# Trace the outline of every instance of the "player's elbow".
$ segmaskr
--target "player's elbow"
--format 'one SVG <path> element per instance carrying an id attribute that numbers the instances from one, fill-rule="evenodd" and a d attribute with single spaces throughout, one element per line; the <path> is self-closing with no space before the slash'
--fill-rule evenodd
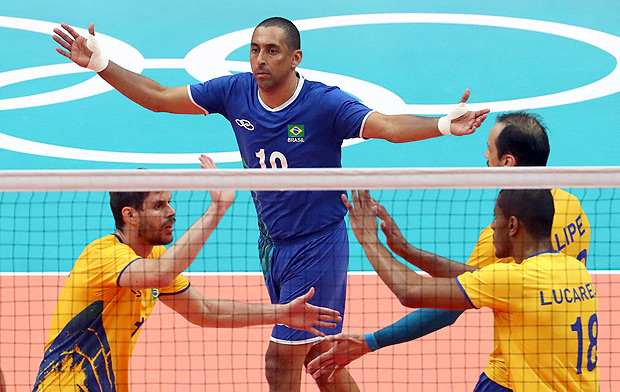
<path id="1" fill-rule="evenodd" d="M 154 99 L 147 104 L 149 105 L 144 105 L 145 107 L 153 112 L 160 113 L 165 113 L 170 112 L 170 110 L 164 99 Z"/>
<path id="2" fill-rule="evenodd" d="M 404 143 L 410 141 L 401 135 L 403 134 L 398 134 L 391 132 L 393 133 L 387 133 L 385 134 L 383 139 L 389 142 L 394 143 Z"/>
<path id="3" fill-rule="evenodd" d="M 157 86 L 160 87 L 156 90 L 151 91 L 148 97 L 142 105 L 146 108 L 154 112 L 159 113 L 173 113 L 177 112 L 175 104 L 175 98 L 174 91 L 170 88 L 162 86 Z"/>
<path id="4" fill-rule="evenodd" d="M 393 292 L 396 293 L 395 294 L 403 306 L 411 308 L 421 308 L 421 291 L 418 286 L 412 286 L 404 285 Z"/>

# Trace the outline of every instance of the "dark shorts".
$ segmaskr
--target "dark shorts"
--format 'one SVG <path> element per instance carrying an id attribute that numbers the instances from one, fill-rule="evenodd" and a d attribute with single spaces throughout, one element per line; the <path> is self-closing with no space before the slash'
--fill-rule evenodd
<path id="1" fill-rule="evenodd" d="M 315 295 L 309 300 L 311 304 L 337 310 L 343 315 L 346 297 L 347 274 L 349 251 L 346 225 L 344 220 L 333 227 L 299 242 L 289 243 L 273 243 L 262 236 L 259 240 L 259 252 L 265 281 L 272 303 L 277 304 L 289 303 L 294 299 L 308 292 L 311 287 L 315 287 Z M 271 338 L 273 342 L 284 344 L 301 344 L 319 342 L 321 338 L 307 331 L 297 330 L 279 324 L 273 327 Z M 342 322 L 338 322 L 336 328 L 317 328 L 328 335 L 339 333 L 342 329 Z"/>
<path id="2" fill-rule="evenodd" d="M 479 380 L 474 389 L 473 392 L 513 392 L 512 390 L 502 386 L 492 380 L 483 372 L 480 377 Z"/>

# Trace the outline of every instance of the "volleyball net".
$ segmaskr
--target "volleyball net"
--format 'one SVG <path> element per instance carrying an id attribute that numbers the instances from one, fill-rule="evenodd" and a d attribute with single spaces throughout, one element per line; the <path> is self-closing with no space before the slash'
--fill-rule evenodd
<path id="1" fill-rule="evenodd" d="M 109 191 L 172 191 L 172 205 L 176 211 L 175 238 L 180 237 L 210 204 L 208 189 L 236 189 L 235 202 L 184 276 L 206 297 L 269 303 L 256 244 L 259 236 L 256 212 L 249 190 L 341 190 L 370 189 L 371 195 L 387 209 L 408 241 L 416 247 L 456 261 L 467 262 L 482 230 L 493 221 L 493 210 L 499 189 L 538 188 L 560 188 L 579 198 L 591 226 L 587 266 L 593 278 L 599 303 L 597 343 L 589 355 L 600 371 L 601 392 L 620 389 L 620 376 L 613 371 L 620 367 L 620 340 L 612 337 L 620 325 L 620 193 L 620 167 L 518 168 L 220 170 L 20 171 L 0 171 L 0 365 L 9 391 L 32 390 L 41 364 L 51 322 L 61 290 L 74 263 L 88 243 L 116 231 L 109 203 Z M 256 391 L 269 390 L 264 375 L 264 357 L 272 325 L 244 328 L 199 328 L 159 303 L 141 329 L 130 363 L 130 390 L 135 391 Z M 467 310 L 453 325 L 411 342 L 383 348 L 351 363 L 349 370 L 363 391 L 471 391 L 493 350 L 493 314 L 489 309 Z M 414 310 L 403 307 L 374 271 L 354 236 L 350 233 L 349 273 L 343 331 L 369 333 L 386 326 Z M 568 246 L 583 234 L 583 222 L 569 220 L 552 240 L 557 250 Z M 319 390 L 310 376 L 305 375 L 301 383 L 304 391 Z"/>

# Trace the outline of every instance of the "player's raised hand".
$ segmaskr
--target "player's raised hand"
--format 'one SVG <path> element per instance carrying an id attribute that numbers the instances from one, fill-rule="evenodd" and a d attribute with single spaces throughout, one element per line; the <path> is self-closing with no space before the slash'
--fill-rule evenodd
<path id="1" fill-rule="evenodd" d="M 329 350 L 312 360 L 307 366 L 307 371 L 312 377 L 316 379 L 324 374 L 329 373 L 328 381 L 332 382 L 337 372 L 345 367 L 351 362 L 363 356 L 371 351 L 363 335 L 355 333 L 347 332 L 326 337 L 326 341 L 335 343 Z"/>
<path id="2" fill-rule="evenodd" d="M 381 221 L 380 226 L 385 236 L 388 247 L 397 255 L 403 257 L 407 254 L 407 249 L 408 243 L 396 223 L 387 211 L 383 205 L 373 199 L 375 211 Z"/>
<path id="3" fill-rule="evenodd" d="M 235 197 L 235 192 L 232 190 L 211 190 L 210 193 L 211 199 L 213 204 L 217 204 L 219 209 L 224 212 L 233 204 Z M 205 154 L 201 154 L 199 158 L 200 162 L 201 169 L 217 169 L 217 167 L 213 160 Z"/>
<path id="4" fill-rule="evenodd" d="M 305 294 L 284 305 L 280 305 L 277 315 L 277 323 L 284 324 L 292 328 L 305 330 L 319 336 L 325 336 L 325 334 L 314 327 L 336 328 L 335 322 L 340 322 L 342 319 L 339 312 L 335 310 L 323 307 L 318 307 L 307 302 L 314 294 L 314 288 L 310 288 L 310 290 Z"/>
<path id="5" fill-rule="evenodd" d="M 55 34 L 53 38 L 62 48 L 57 47 L 56 51 L 60 54 L 68 58 L 79 66 L 93 70 L 96 72 L 100 72 L 108 66 L 108 59 L 103 56 L 100 49 L 99 44 L 95 38 L 94 24 L 90 24 L 88 30 L 90 35 L 88 39 L 78 34 L 75 30 L 63 22 L 61 26 L 64 31 L 58 28 L 53 29 Z"/>
<path id="6" fill-rule="evenodd" d="M 439 128 L 442 133 L 446 134 L 450 134 L 458 136 L 467 135 L 473 133 L 482 123 L 486 119 L 487 115 L 490 111 L 490 109 L 486 109 L 475 111 L 469 111 L 466 106 L 466 103 L 470 95 L 470 90 L 466 89 L 459 103 L 445 116 L 439 119 Z"/>
<path id="7" fill-rule="evenodd" d="M 368 190 L 361 190 L 357 191 L 351 190 L 351 203 L 345 194 L 341 195 L 342 200 L 349 212 L 349 219 L 351 228 L 360 244 L 364 245 L 368 243 L 374 243 L 378 240 L 377 235 L 378 226 L 376 218 L 376 213 L 373 207 L 373 200 Z"/>
<path id="8" fill-rule="evenodd" d="M 61 26 L 65 31 L 58 28 L 54 28 L 54 34 L 53 38 L 64 50 L 57 47 L 56 51 L 82 67 L 87 67 L 88 64 L 92 55 L 92 51 L 87 46 L 87 39 L 78 34 L 75 30 L 63 22 Z M 89 32 L 94 35 L 94 24 L 89 25 Z"/>

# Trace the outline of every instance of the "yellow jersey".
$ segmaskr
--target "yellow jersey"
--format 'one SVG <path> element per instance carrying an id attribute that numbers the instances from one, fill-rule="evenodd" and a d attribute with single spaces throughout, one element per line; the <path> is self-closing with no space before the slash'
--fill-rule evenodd
<path id="1" fill-rule="evenodd" d="M 600 389 L 597 363 L 598 307 L 596 292 L 589 273 L 581 261 L 553 250 L 532 256 L 521 263 L 496 263 L 475 271 L 465 273 L 456 278 L 473 307 L 478 308 L 485 306 L 493 309 L 495 335 L 508 371 L 508 383 L 504 386 L 516 392 L 525 391 L 553 391 L 596 392 Z"/>
<path id="2" fill-rule="evenodd" d="M 551 191 L 554 201 L 555 212 L 552 229 L 551 239 L 554 249 L 579 260 L 586 265 L 591 233 L 590 224 L 578 198 L 562 189 L 552 189 Z M 481 268 L 496 263 L 505 263 L 514 262 L 513 258 L 496 258 L 495 253 L 495 248 L 493 244 L 493 230 L 489 225 L 482 231 L 469 259 L 467 264 Z M 489 364 L 484 372 L 490 379 L 504 387 L 508 387 L 508 371 L 502 357 L 501 348 L 498 343 L 498 337 L 495 336 L 494 350 L 489 357 Z"/>
<path id="3" fill-rule="evenodd" d="M 98 391 L 128 391 L 129 361 L 141 327 L 151 313 L 158 297 L 162 295 L 178 294 L 188 289 L 190 284 L 184 276 L 180 275 L 168 287 L 160 289 L 133 290 L 117 286 L 120 276 L 129 264 L 141 258 L 115 235 L 108 235 L 97 240 L 88 245 L 77 260 L 60 293 L 52 320 L 44 355 L 33 391 L 87 392 Z M 155 246 L 147 258 L 158 258 L 166 249 L 162 246 Z"/>

